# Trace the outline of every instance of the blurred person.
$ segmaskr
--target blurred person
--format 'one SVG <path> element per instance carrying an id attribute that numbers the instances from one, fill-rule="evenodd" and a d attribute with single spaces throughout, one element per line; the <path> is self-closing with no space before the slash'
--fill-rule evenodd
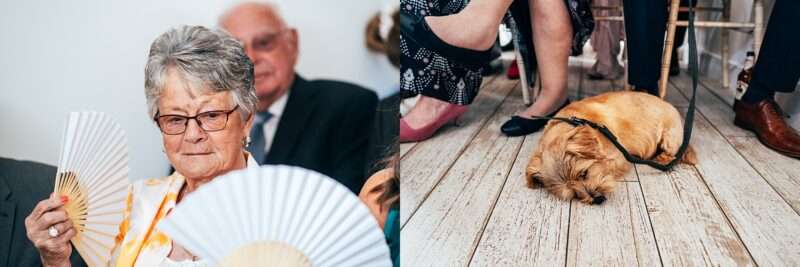
<path id="1" fill-rule="evenodd" d="M 628 84 L 632 85 L 634 90 L 647 92 L 653 95 L 658 95 L 658 82 L 660 75 L 666 27 L 668 16 L 668 1 L 623 1 L 625 30 L 628 67 Z M 677 49 L 682 43 L 686 31 L 686 27 L 677 27 L 675 39 L 677 45 L 673 46 L 670 74 L 677 75 L 679 66 L 677 56 Z M 688 12 L 679 12 L 679 19 L 688 19 Z M 688 6 L 688 0 L 682 1 L 681 6 Z M 696 1 L 691 6 L 696 6 Z"/>
<path id="2" fill-rule="evenodd" d="M 399 1 L 395 1 L 393 5 L 390 1 L 379 13 L 374 15 L 368 22 L 365 29 L 365 44 L 367 49 L 371 52 L 385 56 L 389 63 L 399 71 L 400 64 L 399 19 Z M 376 159 L 367 166 L 373 166 L 381 161 L 385 153 L 397 144 L 399 129 L 399 116 L 401 101 L 400 102 L 399 84 L 394 84 L 391 95 L 379 101 L 376 115 L 374 125 L 373 135 L 370 139 L 370 146 L 369 159 Z"/>
<path id="3" fill-rule="evenodd" d="M 617 56 L 621 50 L 619 42 L 626 33 L 624 26 L 632 27 L 633 33 L 628 35 L 633 41 L 627 40 L 629 62 L 630 76 L 636 76 L 628 79 L 636 82 L 631 84 L 643 90 L 657 86 L 657 81 L 660 76 L 662 48 L 655 45 L 650 46 L 645 40 L 652 41 L 660 36 L 657 32 L 666 30 L 667 9 L 668 1 L 664 3 L 663 7 L 656 2 L 648 3 L 623 3 L 619 0 L 595 0 L 596 4 L 603 6 L 613 6 L 626 5 L 625 10 L 634 10 L 642 12 L 628 12 L 625 16 L 625 25 L 616 21 L 605 21 L 598 23 L 598 27 L 592 36 L 592 45 L 597 53 L 597 61 L 588 75 L 590 79 L 616 79 L 624 75 L 624 68 L 617 62 Z M 687 28 L 682 26 L 676 27 L 670 67 L 669 76 L 679 75 L 679 66 L 678 50 L 683 44 L 686 36 Z M 604 16 L 616 16 L 622 13 L 617 10 L 599 10 L 597 15 Z M 689 6 L 696 7 L 698 1 L 680 0 L 680 6 L 685 7 Z M 650 12 L 663 16 L 664 21 L 647 20 Z M 678 12 L 678 20 L 683 21 L 688 20 L 689 12 Z"/>
<path id="4" fill-rule="evenodd" d="M 255 121 L 250 135 L 252 142 L 248 149 L 259 164 L 281 164 L 298 166 L 314 170 L 334 178 L 354 192 L 358 192 L 364 181 L 370 137 L 378 99 L 374 92 L 350 83 L 327 80 L 307 80 L 294 72 L 299 54 L 299 39 L 297 30 L 286 24 L 274 5 L 259 3 L 244 3 L 227 10 L 219 19 L 219 25 L 240 41 L 255 67 L 255 87 L 258 100 Z"/>
<path id="5" fill-rule="evenodd" d="M 796 18 L 800 11 L 800 1 L 778 0 L 773 7 L 765 33 L 758 57 L 753 67 L 750 80 L 746 82 L 746 89 L 740 100 L 736 99 L 733 106 L 735 114 L 734 124 L 744 129 L 754 132 L 761 143 L 770 148 L 789 157 L 800 158 L 800 133 L 787 122 L 787 115 L 775 101 L 775 92 L 793 93 L 800 79 L 800 68 L 798 64 L 800 60 L 800 50 L 795 48 L 800 41 L 800 36 L 796 31 Z"/>
<path id="6" fill-rule="evenodd" d="M 534 119 L 530 116 L 553 114 L 567 103 L 566 86 L 568 57 L 580 49 L 594 27 L 587 0 L 505 0 L 501 1 L 475 0 L 469 2 L 461 0 L 442 0 L 438 1 L 404 0 L 401 4 L 401 91 L 406 95 L 422 95 L 415 105 L 400 121 L 400 142 L 414 142 L 430 138 L 439 128 L 455 120 L 467 111 L 467 107 L 475 99 L 482 82 L 482 69 L 499 55 L 494 47 L 500 24 L 508 12 L 517 43 L 518 49 L 523 58 L 527 77 L 531 77 L 534 64 L 539 65 L 543 87 L 540 95 L 533 104 L 520 112 L 502 125 L 501 131 L 508 136 L 526 135 L 540 130 L 547 121 Z"/>
<path id="7" fill-rule="evenodd" d="M 598 21 L 596 25 L 595 29 L 591 37 L 591 43 L 593 48 L 596 53 L 596 61 L 587 75 L 589 79 L 598 80 L 606 79 L 611 80 L 616 80 L 624 75 L 624 68 L 617 59 L 621 49 L 620 41 L 624 38 L 624 26 L 622 22 L 616 21 Z M 621 4 L 621 0 L 594 0 L 593 3 L 600 6 L 616 7 Z M 596 16 L 619 16 L 622 12 L 619 10 L 598 10 L 594 12 Z"/>

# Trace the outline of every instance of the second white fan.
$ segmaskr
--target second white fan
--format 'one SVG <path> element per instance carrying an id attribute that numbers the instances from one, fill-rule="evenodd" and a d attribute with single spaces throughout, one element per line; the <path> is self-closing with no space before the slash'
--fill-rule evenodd
<path id="1" fill-rule="evenodd" d="M 158 226 L 161 231 L 196 255 L 222 266 L 391 266 L 390 255 L 381 230 L 364 204 L 346 188 L 332 179 L 318 173 L 297 167 L 281 166 L 266 166 L 231 173 L 217 178 L 186 197 Z"/>

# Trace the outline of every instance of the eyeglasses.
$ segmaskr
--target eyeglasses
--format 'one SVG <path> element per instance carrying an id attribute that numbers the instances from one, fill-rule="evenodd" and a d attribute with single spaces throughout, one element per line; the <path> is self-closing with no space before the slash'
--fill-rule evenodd
<path id="1" fill-rule="evenodd" d="M 207 132 L 219 131 L 225 128 L 228 120 L 229 115 L 239 108 L 237 104 L 234 108 L 228 111 L 211 111 L 200 113 L 194 116 L 190 117 L 179 115 L 158 115 L 158 112 L 154 118 L 154 119 L 163 133 L 169 135 L 176 135 L 185 133 L 189 120 L 194 119 L 201 128 Z"/>
<path id="2" fill-rule="evenodd" d="M 270 33 L 264 33 L 252 38 L 250 46 L 255 50 L 263 52 L 269 52 L 273 50 L 277 47 L 279 42 L 277 40 L 281 35 L 287 31 L 287 28 L 284 28 L 278 31 Z"/>

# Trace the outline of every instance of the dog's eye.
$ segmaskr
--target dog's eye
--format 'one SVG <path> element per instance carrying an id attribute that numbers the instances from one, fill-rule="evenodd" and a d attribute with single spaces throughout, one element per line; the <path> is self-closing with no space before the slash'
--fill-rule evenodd
<path id="1" fill-rule="evenodd" d="M 588 170 L 584 170 L 580 173 L 579 177 L 581 180 L 585 180 L 587 178 Z"/>

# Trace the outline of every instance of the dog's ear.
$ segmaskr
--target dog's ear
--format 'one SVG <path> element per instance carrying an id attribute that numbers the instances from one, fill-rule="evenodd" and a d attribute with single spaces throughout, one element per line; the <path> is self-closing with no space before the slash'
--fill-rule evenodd
<path id="1" fill-rule="evenodd" d="M 540 155 L 533 155 L 530 160 L 526 169 L 525 178 L 526 176 L 527 186 L 530 188 L 536 188 L 542 186 L 540 168 L 541 170 L 542 161 Z"/>
<path id="2" fill-rule="evenodd" d="M 565 149 L 566 153 L 574 155 L 583 158 L 601 159 L 603 157 L 602 150 L 600 147 L 600 142 L 598 138 L 601 138 L 600 133 L 588 126 L 582 125 L 567 133 L 566 137 L 567 141 L 565 145 Z"/>

